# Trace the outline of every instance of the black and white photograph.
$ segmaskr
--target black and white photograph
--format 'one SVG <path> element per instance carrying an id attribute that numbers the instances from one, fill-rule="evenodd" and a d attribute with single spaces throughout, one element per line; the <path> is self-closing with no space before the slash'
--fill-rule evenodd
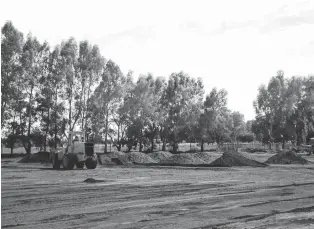
<path id="1" fill-rule="evenodd" d="M 27 229 L 199 229 L 314 229 L 314 0 L 308 0 L 75 0 L 0 0 L 1 54 L 1 228 Z"/>

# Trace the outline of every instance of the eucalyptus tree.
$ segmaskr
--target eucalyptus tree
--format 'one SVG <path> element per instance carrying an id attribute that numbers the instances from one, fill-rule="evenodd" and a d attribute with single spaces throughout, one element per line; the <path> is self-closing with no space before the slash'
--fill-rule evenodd
<path id="1" fill-rule="evenodd" d="M 21 93 L 19 93 L 20 90 L 19 85 L 20 79 L 22 75 L 21 72 L 22 69 L 20 60 L 24 43 L 23 34 L 19 31 L 13 26 L 12 22 L 8 21 L 1 29 L 1 127 L 3 127 L 5 121 L 9 120 L 12 113 L 8 111 L 15 105 L 19 102 Z"/>
<path id="2" fill-rule="evenodd" d="M 221 141 L 228 138 L 228 134 L 230 134 L 230 113 L 227 107 L 227 91 L 224 89 L 218 90 L 217 88 L 213 88 L 210 93 L 206 97 L 203 103 L 203 110 L 200 116 L 199 121 L 199 126 L 198 137 L 201 142 L 201 150 L 203 150 L 203 146 L 204 142 L 215 142 L 219 144 Z"/>
<path id="3" fill-rule="evenodd" d="M 30 33 L 23 47 L 23 52 L 21 58 L 21 62 L 23 70 L 23 80 L 24 90 L 26 98 L 25 99 L 26 103 L 25 118 L 24 122 L 26 123 L 27 133 L 26 135 L 22 134 L 22 141 L 26 151 L 30 155 L 32 142 L 31 144 L 32 125 L 37 121 L 36 100 L 36 96 L 38 95 L 39 85 L 40 84 L 39 80 L 41 76 L 45 58 L 44 58 L 48 51 L 49 47 L 47 43 L 40 44 L 36 37 L 33 37 Z"/>
<path id="4" fill-rule="evenodd" d="M 264 85 L 260 86 L 258 94 L 256 101 L 254 101 L 254 105 L 257 116 L 265 120 L 265 126 L 267 126 L 268 136 L 268 141 L 271 142 L 277 141 L 281 141 L 283 137 L 283 129 L 284 129 L 286 109 L 285 110 L 286 98 L 287 82 L 282 71 L 278 71 L 276 76 L 271 78 L 267 86 Z"/>
<path id="5" fill-rule="evenodd" d="M 62 76 L 64 79 L 64 87 L 63 85 L 64 90 L 63 99 L 67 101 L 68 113 L 67 111 L 68 116 L 67 121 L 68 130 L 72 132 L 76 124 L 81 116 L 82 112 L 82 104 L 80 91 L 80 76 L 77 72 L 77 66 L 78 48 L 77 43 L 74 38 L 70 38 L 64 42 L 62 42 L 60 51 L 61 61 Z"/>
<path id="6" fill-rule="evenodd" d="M 231 113 L 232 123 L 231 132 L 231 136 L 230 136 L 233 141 L 236 142 L 239 140 L 239 136 L 245 132 L 246 128 L 246 124 L 244 120 L 244 115 L 239 112 L 233 112 Z"/>
<path id="7" fill-rule="evenodd" d="M 159 127 L 158 113 L 157 111 L 158 107 L 158 103 L 160 92 L 160 88 L 156 87 L 156 82 L 154 78 L 150 73 L 146 75 L 141 75 L 131 91 L 130 92 L 131 96 L 124 101 L 124 106 L 128 112 L 127 115 L 129 121 L 129 125 L 127 129 L 127 133 L 128 137 L 134 144 L 138 142 L 140 146 L 140 151 L 142 151 L 143 143 L 148 143 L 148 140 L 151 144 L 151 150 L 153 150 L 154 140 L 158 133 Z"/>
<path id="8" fill-rule="evenodd" d="M 76 68 L 76 72 L 79 76 L 80 84 L 80 105 L 82 106 L 81 117 L 81 129 L 86 131 L 87 127 L 87 120 L 86 116 L 87 110 L 87 102 L 89 99 L 92 92 L 93 87 L 99 82 L 100 75 L 105 63 L 105 59 L 101 55 L 98 46 L 94 45 L 94 46 L 90 45 L 88 41 L 81 41 L 79 47 L 79 53 Z"/>
<path id="9" fill-rule="evenodd" d="M 122 73 L 118 65 L 116 65 L 113 61 L 109 60 L 104 67 L 101 77 L 101 80 L 99 84 L 92 95 L 90 101 L 89 100 L 91 110 L 89 116 L 91 120 L 95 132 L 99 133 L 101 129 L 105 135 L 105 152 L 107 152 L 107 144 L 110 121 L 110 118 L 116 113 L 123 98 L 123 89 L 126 81 L 125 77 Z"/>
<path id="10" fill-rule="evenodd" d="M 180 132 L 185 129 L 189 116 L 188 112 L 197 112 L 197 110 L 191 110 L 192 107 L 196 105 L 196 106 L 200 107 L 202 102 L 204 91 L 204 87 L 201 79 L 195 79 L 182 72 L 178 73 L 172 73 L 169 78 L 167 85 L 165 88 L 161 98 L 161 104 L 162 108 L 166 111 L 166 120 L 165 124 L 167 131 L 170 131 L 169 139 L 172 143 L 174 152 L 178 151 L 177 150 L 177 142 L 184 139 L 180 139 Z"/>

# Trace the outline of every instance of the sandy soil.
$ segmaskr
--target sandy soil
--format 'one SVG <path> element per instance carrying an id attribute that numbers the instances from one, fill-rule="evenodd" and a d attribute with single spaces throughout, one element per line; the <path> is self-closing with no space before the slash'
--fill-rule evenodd
<path id="1" fill-rule="evenodd" d="M 87 170 L 57 171 L 51 170 L 49 165 L 16 163 L 19 159 L 12 160 L 2 160 L 2 189 L 1 210 L 2 228 L 142 228 L 314 228 L 314 165 L 274 165 L 264 168 L 250 168 L 246 167 L 218 168 L 146 167 L 111 167 L 99 166 L 94 170 Z M 98 183 L 83 183 L 86 178 L 92 178 L 105 181 Z"/>

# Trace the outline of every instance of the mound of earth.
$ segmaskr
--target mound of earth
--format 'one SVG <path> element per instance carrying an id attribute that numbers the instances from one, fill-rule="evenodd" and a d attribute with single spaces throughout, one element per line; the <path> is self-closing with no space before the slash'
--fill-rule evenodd
<path id="1" fill-rule="evenodd" d="M 186 153 L 182 153 L 180 154 L 176 154 L 171 156 L 171 157 L 164 159 L 159 162 L 161 164 L 178 165 L 190 165 L 205 164 L 205 161 L 195 156 L 193 156 L 193 154 Z"/>
<path id="2" fill-rule="evenodd" d="M 204 152 L 198 152 L 194 154 L 192 154 L 196 157 L 197 157 L 202 160 L 206 163 L 210 163 L 212 162 L 221 156 L 221 154 L 214 153 Z"/>
<path id="3" fill-rule="evenodd" d="M 104 180 L 99 180 L 92 178 L 88 178 L 82 182 L 89 183 L 95 183 L 104 182 Z"/>
<path id="4" fill-rule="evenodd" d="M 157 152 L 153 152 L 148 154 L 151 158 L 157 162 L 159 162 L 172 156 L 174 154 L 169 153 L 171 152 L 163 151 L 159 151 Z"/>
<path id="5" fill-rule="evenodd" d="M 270 164 L 308 164 L 309 162 L 309 161 L 296 154 L 296 153 L 292 151 L 288 151 L 284 152 L 280 152 L 273 156 L 268 159 L 265 163 Z"/>
<path id="6" fill-rule="evenodd" d="M 128 165 L 132 164 L 129 159 L 127 154 L 123 153 L 124 152 L 114 151 L 116 152 L 112 152 L 108 154 L 105 155 L 110 158 L 111 162 L 115 163 L 116 165 L 118 161 L 119 162 L 118 165 Z"/>
<path id="7" fill-rule="evenodd" d="M 24 156 L 19 162 L 20 163 L 49 163 L 50 161 L 50 157 L 49 159 L 50 153 L 46 151 L 41 151 L 36 153 Z"/>
<path id="8" fill-rule="evenodd" d="M 105 155 L 100 155 L 99 154 L 98 159 L 99 164 L 104 165 L 113 165 L 116 163 L 113 163 L 111 158 L 109 156 Z"/>
<path id="9" fill-rule="evenodd" d="M 257 154 L 245 152 L 241 151 L 240 154 L 245 157 L 249 159 L 263 163 L 264 163 L 267 158 L 272 154 L 268 153 L 259 153 Z"/>
<path id="10" fill-rule="evenodd" d="M 118 158 L 111 158 L 111 162 L 116 165 L 124 165 L 124 163 Z"/>
<path id="11" fill-rule="evenodd" d="M 145 164 L 156 163 L 157 163 L 156 161 L 146 154 L 141 152 L 131 152 L 127 154 L 128 158 L 129 161 L 133 163 Z"/>
<path id="12" fill-rule="evenodd" d="M 263 167 L 267 166 L 266 164 L 250 159 L 247 158 L 241 154 L 237 152 L 225 152 L 222 156 L 211 163 L 210 162 L 210 166 L 226 167 L 237 166 L 246 166 L 259 167 Z"/>

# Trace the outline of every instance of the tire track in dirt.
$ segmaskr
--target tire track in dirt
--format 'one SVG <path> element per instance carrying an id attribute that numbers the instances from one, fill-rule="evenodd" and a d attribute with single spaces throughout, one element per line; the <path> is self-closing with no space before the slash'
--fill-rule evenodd
<path id="1" fill-rule="evenodd" d="M 293 178 L 299 176 L 300 168 L 296 174 L 296 171 L 284 169 L 286 180 L 282 180 L 283 185 L 274 185 L 272 181 L 283 177 L 278 168 L 258 169 L 236 169 L 220 171 L 172 169 L 144 168 L 100 168 L 93 171 L 88 170 L 65 172 L 35 169 L 23 174 L 26 178 L 22 179 L 6 179 L 15 175 L 15 169 L 2 169 L 2 226 L 16 228 L 140 228 L 209 228 L 213 225 L 219 228 L 237 223 L 246 222 L 259 225 L 262 220 L 267 220 L 272 217 L 266 217 L 273 210 L 279 214 L 302 214 L 313 211 L 313 196 L 309 194 L 314 187 L 314 182 L 302 176 L 295 185 Z M 87 184 L 82 182 L 88 177 L 103 179 L 106 183 L 96 184 Z M 314 175 L 314 171 L 303 168 L 309 176 Z M 42 185 L 42 181 L 48 182 Z M 243 228 L 236 225 L 235 228 Z M 304 205 L 303 201 L 309 204 Z M 274 179 L 269 179 L 270 175 Z"/>

